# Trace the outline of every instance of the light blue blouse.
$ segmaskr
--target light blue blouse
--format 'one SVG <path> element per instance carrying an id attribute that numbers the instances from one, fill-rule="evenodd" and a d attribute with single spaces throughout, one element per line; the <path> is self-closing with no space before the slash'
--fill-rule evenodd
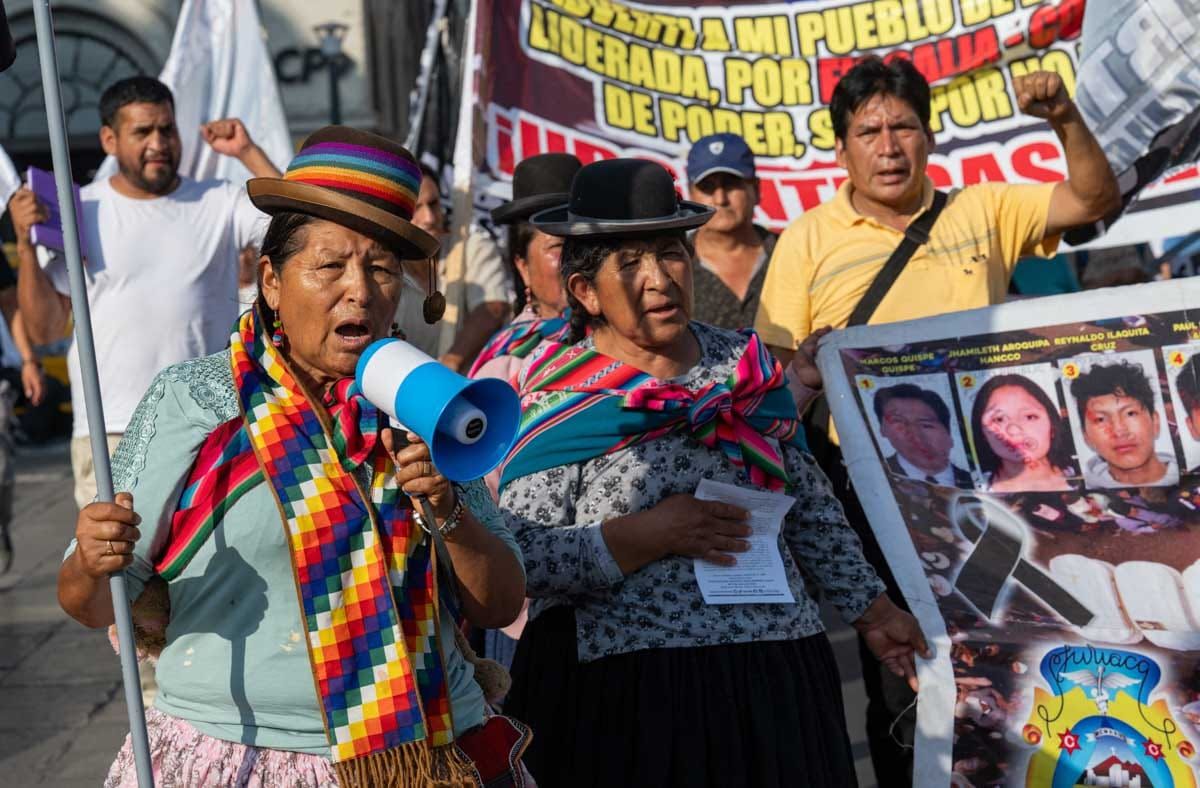
<path id="1" fill-rule="evenodd" d="M 259 746 L 328 755 L 329 750 L 305 643 L 306 635 L 279 510 L 269 486 L 261 484 L 238 500 L 178 578 L 169 583 L 171 614 L 166 644 L 157 666 L 158 693 L 154 706 L 216 738 Z M 143 518 L 134 562 L 126 573 L 130 599 L 135 599 L 153 573 L 153 558 L 162 549 L 185 480 L 201 444 L 214 428 L 239 414 L 227 351 L 172 366 L 160 373 L 134 413 L 113 460 L 114 490 L 132 492 L 135 509 Z M 482 723 L 485 697 L 473 678 L 474 668 L 455 646 L 453 622 L 443 608 L 441 634 L 456 734 Z M 482 524 L 502 539 L 519 558 L 521 553 L 482 481 L 461 486 L 462 499 Z"/>

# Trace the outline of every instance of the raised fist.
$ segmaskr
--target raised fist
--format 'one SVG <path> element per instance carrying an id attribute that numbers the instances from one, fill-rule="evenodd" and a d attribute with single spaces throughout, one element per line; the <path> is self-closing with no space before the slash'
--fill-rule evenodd
<path id="1" fill-rule="evenodd" d="M 1013 85 L 1019 107 L 1024 114 L 1044 119 L 1052 123 L 1068 119 L 1076 111 L 1074 103 L 1068 95 L 1061 77 L 1055 73 L 1047 71 L 1038 71 L 1014 78 Z"/>
<path id="2" fill-rule="evenodd" d="M 244 125 L 239 119 L 231 118 L 212 121 L 201 126 L 201 133 L 204 140 L 212 149 L 221 154 L 234 157 L 240 157 L 252 147 L 253 143 Z"/>

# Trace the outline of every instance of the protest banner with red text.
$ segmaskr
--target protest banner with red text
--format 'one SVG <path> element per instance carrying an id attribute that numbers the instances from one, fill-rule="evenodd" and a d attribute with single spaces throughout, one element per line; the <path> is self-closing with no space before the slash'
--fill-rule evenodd
<path id="1" fill-rule="evenodd" d="M 1045 122 L 1019 114 L 1012 79 L 1040 68 L 1060 74 L 1070 94 L 1075 94 L 1085 0 L 858 0 L 815 0 L 787 3 L 689 2 L 625 3 L 612 0 L 476 0 L 474 101 L 477 139 L 472 141 L 479 208 L 506 198 L 513 167 L 524 158 L 544 152 L 572 152 L 586 162 L 616 156 L 644 157 L 663 163 L 686 189 L 683 163 L 691 143 L 708 134 L 729 130 L 743 136 L 757 156 L 761 184 L 758 222 L 777 229 L 833 195 L 846 173 L 836 166 L 828 102 L 839 77 L 864 55 L 911 59 L 933 85 L 931 123 L 937 144 L 927 174 L 940 189 L 988 181 L 1045 182 L 1062 180 L 1067 172 L 1060 144 Z M 1122 243 L 1187 231 L 1174 217 L 1169 227 L 1155 221 L 1155 198 L 1189 199 L 1200 184 L 1200 175 L 1193 166 L 1146 190 L 1152 207 L 1120 225 Z"/>

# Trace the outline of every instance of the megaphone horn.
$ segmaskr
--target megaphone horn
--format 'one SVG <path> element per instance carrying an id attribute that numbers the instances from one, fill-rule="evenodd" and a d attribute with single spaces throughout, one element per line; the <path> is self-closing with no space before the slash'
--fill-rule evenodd
<path id="1" fill-rule="evenodd" d="M 403 340 L 387 338 L 376 341 L 365 350 L 356 366 L 356 383 L 360 392 L 375 406 L 416 434 L 429 446 L 433 463 L 441 474 L 452 481 L 461 482 L 480 478 L 498 466 L 508 454 L 516 438 L 520 416 L 519 398 L 508 384 L 498 379 L 472 380 L 457 374 Z"/>

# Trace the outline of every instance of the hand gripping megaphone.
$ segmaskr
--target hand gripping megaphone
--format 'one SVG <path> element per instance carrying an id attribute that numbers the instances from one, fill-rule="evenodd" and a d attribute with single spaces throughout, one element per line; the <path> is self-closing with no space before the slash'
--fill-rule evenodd
<path id="1" fill-rule="evenodd" d="M 429 446 L 433 463 L 440 473 L 451 481 L 460 482 L 478 479 L 494 469 L 507 455 L 516 439 L 520 416 L 520 405 L 516 392 L 504 381 L 497 379 L 471 380 L 452 371 L 406 342 L 395 338 L 377 340 L 365 350 L 356 366 L 356 383 L 359 390 L 371 403 L 420 437 Z"/>

